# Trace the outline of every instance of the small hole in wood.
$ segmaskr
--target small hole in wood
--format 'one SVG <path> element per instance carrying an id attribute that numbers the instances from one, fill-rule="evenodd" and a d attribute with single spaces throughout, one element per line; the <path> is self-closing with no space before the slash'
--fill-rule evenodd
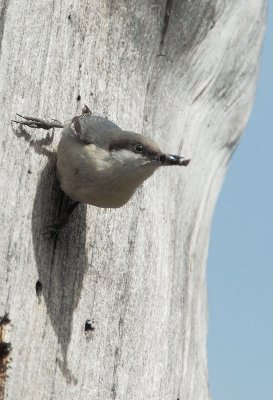
<path id="1" fill-rule="evenodd" d="M 85 326 L 85 332 L 92 331 L 96 330 L 95 329 L 95 327 L 93 325 L 94 322 L 88 319 L 87 321 L 86 319 Z"/>
<path id="2" fill-rule="evenodd" d="M 11 321 L 10 320 L 8 316 L 8 314 L 6 314 L 2 317 L 0 317 L 0 330 L 1 330 L 3 326 L 10 324 Z"/>
<path id="3" fill-rule="evenodd" d="M 69 21 L 71 19 L 71 15 L 69 13 L 68 18 Z"/>
<path id="4" fill-rule="evenodd" d="M 11 351 L 11 344 L 6 342 L 0 342 L 0 361 L 8 357 Z"/>
<path id="5" fill-rule="evenodd" d="M 77 97 L 77 101 L 80 101 L 81 100 L 81 96 L 79 94 Z"/>
<path id="6" fill-rule="evenodd" d="M 42 294 L 43 286 L 40 280 L 39 279 L 36 283 L 35 290 L 36 288 L 36 294 L 39 298 Z"/>

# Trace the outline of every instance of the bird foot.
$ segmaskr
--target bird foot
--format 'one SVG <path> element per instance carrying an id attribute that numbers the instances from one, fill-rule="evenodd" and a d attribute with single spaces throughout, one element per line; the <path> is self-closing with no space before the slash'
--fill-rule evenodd
<path id="1" fill-rule="evenodd" d="M 63 124 L 59 121 L 55 119 L 47 118 L 39 118 L 33 117 L 23 116 L 19 114 L 15 114 L 18 116 L 23 119 L 25 121 L 21 121 L 13 120 L 13 122 L 18 123 L 22 125 L 28 126 L 32 128 L 35 128 L 47 130 L 54 128 L 62 128 Z"/>
<path id="2" fill-rule="evenodd" d="M 63 224 L 59 222 L 57 222 L 55 223 L 47 226 L 45 231 L 42 234 L 42 236 L 48 239 L 54 239 L 58 237 L 59 233 L 60 233 L 63 226 Z"/>

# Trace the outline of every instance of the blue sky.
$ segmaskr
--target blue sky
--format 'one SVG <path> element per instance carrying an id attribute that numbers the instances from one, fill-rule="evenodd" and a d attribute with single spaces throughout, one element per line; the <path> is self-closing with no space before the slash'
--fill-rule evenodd
<path id="1" fill-rule="evenodd" d="M 208 263 L 209 329 L 208 343 L 209 383 L 213 400 L 262 400 L 273 399 L 273 181 L 273 37 L 273 3 L 268 12 L 267 28 L 261 61 L 260 76 L 255 103 L 249 123 L 240 144 L 233 157 L 219 198 L 214 217 L 211 236 Z"/>

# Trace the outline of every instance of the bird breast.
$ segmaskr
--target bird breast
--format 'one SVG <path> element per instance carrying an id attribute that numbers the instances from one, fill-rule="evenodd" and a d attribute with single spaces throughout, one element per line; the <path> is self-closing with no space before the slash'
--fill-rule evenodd
<path id="1" fill-rule="evenodd" d="M 131 197 L 139 185 L 153 173 L 156 167 L 146 161 L 139 155 L 135 154 L 128 150 L 109 151 L 94 144 L 87 145 L 83 143 L 71 134 L 64 134 L 61 139 L 58 147 L 57 156 L 57 172 L 61 187 L 64 192 L 73 199 L 82 202 L 99 207 L 108 208 L 118 208 L 125 204 Z"/>

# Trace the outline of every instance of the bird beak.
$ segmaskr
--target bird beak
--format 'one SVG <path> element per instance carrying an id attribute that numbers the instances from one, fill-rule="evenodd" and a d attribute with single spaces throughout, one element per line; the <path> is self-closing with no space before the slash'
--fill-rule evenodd
<path id="1" fill-rule="evenodd" d="M 166 154 L 162 153 L 158 155 L 158 160 L 161 164 L 162 165 L 168 166 L 173 165 L 186 166 L 190 163 L 190 159 L 185 159 L 184 157 L 176 155 Z"/>

